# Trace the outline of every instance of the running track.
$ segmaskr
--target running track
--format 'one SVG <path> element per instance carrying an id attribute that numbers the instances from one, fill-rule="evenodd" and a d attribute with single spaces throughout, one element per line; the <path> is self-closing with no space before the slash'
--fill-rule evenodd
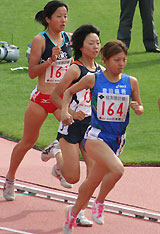
<path id="1" fill-rule="evenodd" d="M 2 196 L 2 185 L 0 191 L 0 234 L 22 233 L 25 234 L 62 234 L 62 226 L 65 220 L 64 211 L 66 204 L 52 199 L 47 199 L 43 197 L 32 196 L 27 193 L 17 193 L 16 200 L 12 202 L 5 201 Z M 144 208 L 147 210 L 160 214 L 160 192 L 159 187 L 160 167 L 125 167 L 125 172 L 122 178 L 106 199 L 110 201 L 115 205 L 128 205 L 132 208 Z M 75 196 L 78 190 L 79 185 L 85 177 L 85 166 L 83 162 L 81 162 L 81 181 L 70 190 L 64 189 L 50 173 L 55 160 L 53 159 L 45 163 L 40 160 L 40 151 L 31 149 L 27 154 L 17 173 L 17 182 L 18 184 L 58 193 L 71 195 Z M 160 234 L 160 222 L 152 221 L 109 212 L 104 212 L 105 224 L 101 226 L 94 224 L 92 228 L 76 227 L 73 233 L 78 234 L 149 234 Z M 11 151 L 16 143 L 2 138 L 0 138 L 1 159 L 0 168 L 0 180 L 3 181 L 8 169 Z M 91 209 L 86 209 L 86 216 L 91 219 Z M 97 196 L 98 188 L 94 195 Z"/>

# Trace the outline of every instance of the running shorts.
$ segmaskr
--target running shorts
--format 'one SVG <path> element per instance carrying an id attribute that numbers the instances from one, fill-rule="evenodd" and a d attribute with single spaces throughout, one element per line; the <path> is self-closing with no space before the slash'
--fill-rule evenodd
<path id="1" fill-rule="evenodd" d="M 87 128 L 88 128 L 91 118 L 89 115 L 89 117 L 83 118 L 85 119 L 81 121 L 79 120 L 74 120 L 74 123 L 72 125 L 64 126 L 63 126 L 61 122 L 58 132 L 58 139 L 60 139 L 62 137 L 68 142 L 72 144 L 80 143 L 84 138 L 85 133 Z"/>
<path id="2" fill-rule="evenodd" d="M 99 129 L 95 128 L 90 125 L 87 130 L 85 134 L 83 143 L 84 151 L 85 149 L 85 143 L 87 139 L 95 140 L 98 139 L 103 141 L 112 149 L 115 154 L 119 157 L 120 155 L 123 151 L 124 145 L 125 145 L 126 133 L 120 136 L 118 136 L 112 135 L 107 133 L 107 134 Z"/>
<path id="3" fill-rule="evenodd" d="M 40 92 L 37 88 L 36 86 L 35 88 L 32 92 L 30 98 L 31 101 L 38 104 L 43 107 L 46 111 L 48 113 L 54 113 L 54 111 L 58 108 L 51 102 L 50 97 L 52 95 L 46 94 L 44 94 Z M 63 98 L 63 95 L 60 97 Z"/>

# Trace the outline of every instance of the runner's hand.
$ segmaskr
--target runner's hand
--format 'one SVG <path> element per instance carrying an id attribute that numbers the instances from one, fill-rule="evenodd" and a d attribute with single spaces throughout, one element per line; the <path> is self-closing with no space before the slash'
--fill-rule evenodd
<path id="1" fill-rule="evenodd" d="M 61 48 L 57 46 L 56 46 L 52 48 L 52 54 L 51 59 L 54 61 L 52 62 L 56 61 L 56 60 L 60 54 L 61 52 Z"/>
<path id="2" fill-rule="evenodd" d="M 72 113 L 73 119 L 82 120 L 86 117 L 86 114 L 82 111 L 75 112 L 75 110 L 73 114 Z"/>
<path id="3" fill-rule="evenodd" d="M 64 112 L 61 112 L 61 119 L 64 126 L 68 125 L 72 125 L 70 124 L 74 123 L 73 116 L 71 115 L 67 112 L 68 113 Z"/>

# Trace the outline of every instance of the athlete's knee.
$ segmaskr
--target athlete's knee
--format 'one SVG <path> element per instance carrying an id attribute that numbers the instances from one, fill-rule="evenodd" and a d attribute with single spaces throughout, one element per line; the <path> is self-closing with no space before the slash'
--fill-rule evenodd
<path id="1" fill-rule="evenodd" d="M 33 148 L 35 142 L 33 141 L 27 141 L 22 139 L 19 143 L 20 146 L 26 150 L 31 150 L 29 149 Z"/>
<path id="2" fill-rule="evenodd" d="M 115 181 L 117 181 L 122 177 L 124 172 L 124 168 L 123 163 L 122 165 L 121 163 L 117 165 L 112 171 Z"/>
<path id="3" fill-rule="evenodd" d="M 65 176 L 66 181 L 69 183 L 74 184 L 78 182 L 80 178 L 80 175 L 72 173 L 67 173 Z"/>

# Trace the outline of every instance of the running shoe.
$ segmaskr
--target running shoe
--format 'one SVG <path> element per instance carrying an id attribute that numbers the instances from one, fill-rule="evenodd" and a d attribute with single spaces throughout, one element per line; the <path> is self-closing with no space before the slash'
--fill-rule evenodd
<path id="1" fill-rule="evenodd" d="M 60 169 L 58 169 L 56 165 L 54 165 L 52 171 L 52 175 L 58 179 L 63 187 L 68 188 L 72 188 L 73 186 L 73 185 L 67 182 L 63 176 L 60 171 Z"/>
<path id="2" fill-rule="evenodd" d="M 72 234 L 73 228 L 77 226 L 76 223 L 76 215 L 73 214 L 72 209 L 72 207 L 74 206 L 70 205 L 66 207 L 65 210 L 65 215 L 67 220 L 66 221 L 63 227 L 64 234 Z"/>
<path id="3" fill-rule="evenodd" d="M 13 201 L 15 199 L 14 184 L 14 180 L 13 182 L 6 180 L 4 185 L 3 192 L 3 197 L 8 201 Z"/>
<path id="4" fill-rule="evenodd" d="M 78 215 L 76 220 L 77 226 L 88 227 L 92 227 L 93 223 L 92 221 L 88 220 L 86 216 L 84 214 L 84 210 L 81 210 Z"/>
<path id="5" fill-rule="evenodd" d="M 41 154 L 41 160 L 45 162 L 47 162 L 49 159 L 54 158 L 55 158 L 55 155 L 59 152 L 61 152 L 59 144 L 59 141 L 57 140 L 55 140 L 43 150 Z"/>
<path id="6" fill-rule="evenodd" d="M 98 202 L 99 201 L 95 201 L 92 209 L 92 217 L 94 222 L 96 222 L 96 223 L 101 225 L 104 224 L 104 218 L 102 214 L 103 212 L 104 206 L 103 204 Z"/>

